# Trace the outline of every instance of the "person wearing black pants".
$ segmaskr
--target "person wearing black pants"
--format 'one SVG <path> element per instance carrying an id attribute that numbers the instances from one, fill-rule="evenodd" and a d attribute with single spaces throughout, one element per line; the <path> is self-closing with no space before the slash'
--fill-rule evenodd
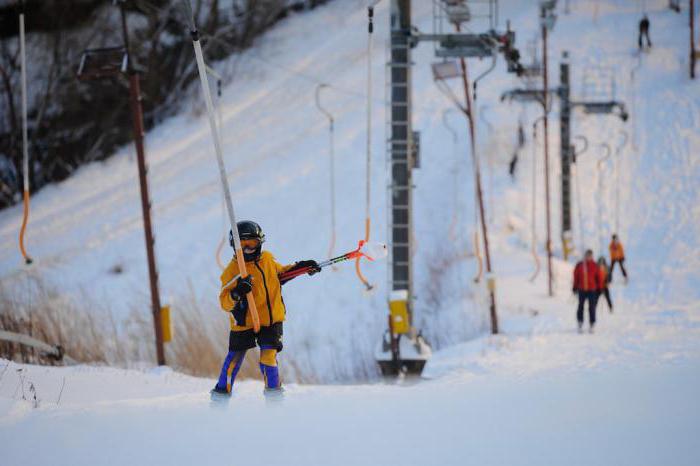
<path id="1" fill-rule="evenodd" d="M 608 282 L 612 282 L 612 274 L 614 270 L 616 264 L 619 264 L 622 273 L 624 278 L 627 279 L 627 273 L 624 264 L 625 259 L 623 258 L 619 258 L 621 259 L 613 259 L 611 262 L 610 272 L 610 276 Z"/>
<path id="2" fill-rule="evenodd" d="M 604 296 L 607 302 L 610 313 L 614 312 L 613 311 L 613 306 L 610 295 L 608 285 L 608 281 L 609 273 L 605 257 L 601 256 L 598 261 L 598 265 L 600 273 L 601 283 L 601 288 L 599 292 L 599 298 L 601 294 Z"/>
<path id="3" fill-rule="evenodd" d="M 649 34 L 650 22 L 647 16 L 648 15 L 644 15 L 642 19 L 639 23 L 639 27 L 638 46 L 640 50 L 643 48 L 643 38 L 646 38 L 647 46 L 649 49 L 652 46 Z"/>
<path id="4" fill-rule="evenodd" d="M 588 300 L 589 318 L 589 333 L 593 333 L 594 328 L 596 321 L 596 309 L 599 292 L 602 287 L 602 283 L 600 270 L 593 258 L 593 254 L 591 250 L 587 250 L 583 261 L 579 262 L 574 269 L 574 277 L 573 290 L 578 296 L 577 320 L 579 333 L 583 332 L 584 312 L 584 305 Z"/>
<path id="5" fill-rule="evenodd" d="M 577 317 L 579 333 L 582 333 L 584 320 L 584 308 L 586 301 L 588 301 L 589 321 L 589 333 L 593 333 L 594 328 L 596 321 L 596 311 L 599 294 L 597 291 L 582 291 L 578 290 L 578 300 Z"/>

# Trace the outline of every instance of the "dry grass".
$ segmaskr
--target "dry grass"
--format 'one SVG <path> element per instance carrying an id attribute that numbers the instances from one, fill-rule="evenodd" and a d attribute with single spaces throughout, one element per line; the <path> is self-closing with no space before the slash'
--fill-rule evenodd
<path id="1" fill-rule="evenodd" d="M 61 345 L 66 353 L 83 362 L 98 363 L 116 362 L 108 359 L 109 347 L 107 337 L 116 334 L 116 325 L 106 310 L 91 305 L 90 313 L 46 286 L 36 278 L 28 277 L 24 283 L 12 287 L 0 286 L 0 328 L 6 330 L 29 335 L 53 345 Z M 36 351 L 14 343 L 0 342 L 0 357 L 27 362 L 44 362 L 44 358 Z M 115 352 L 114 357 L 120 357 L 120 352 Z"/>
<path id="2" fill-rule="evenodd" d="M 92 302 L 85 296 L 75 299 L 62 295 L 35 278 L 29 277 L 21 286 L 0 286 L 0 329 L 26 334 L 53 345 L 61 345 L 67 355 L 82 363 L 103 364 L 125 367 L 155 360 L 155 351 L 153 321 L 146 296 L 142 305 L 133 308 L 125 321 L 117 323 L 108 308 Z M 195 376 L 216 378 L 228 348 L 228 320 L 212 300 L 199 298 L 190 284 L 186 296 L 177 298 L 172 308 L 173 341 L 166 344 L 166 361 L 173 369 Z M 0 342 L 0 357 L 21 362 L 44 364 L 56 363 L 49 358 L 43 357 L 37 351 L 14 343 Z M 315 380 L 314 374 L 306 374 L 294 360 L 292 354 L 286 354 L 281 368 L 283 379 L 303 383 Z M 239 373 L 239 378 L 261 378 L 258 366 L 258 350 L 249 351 Z"/>

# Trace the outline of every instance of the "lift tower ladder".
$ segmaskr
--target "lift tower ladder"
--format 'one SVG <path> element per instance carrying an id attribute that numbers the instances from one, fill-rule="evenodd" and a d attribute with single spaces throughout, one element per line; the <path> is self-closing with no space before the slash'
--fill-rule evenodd
<path id="1" fill-rule="evenodd" d="M 411 117 L 411 45 L 409 41 L 410 33 L 410 0 L 394 0 L 391 4 L 391 35 L 389 45 L 389 60 L 387 70 L 389 74 L 388 89 L 387 151 L 390 176 L 389 192 L 390 210 L 389 226 L 391 231 L 390 271 L 389 284 L 392 291 L 408 290 L 408 302 L 409 316 L 412 309 L 413 298 L 412 279 L 412 201 L 413 135 Z"/>

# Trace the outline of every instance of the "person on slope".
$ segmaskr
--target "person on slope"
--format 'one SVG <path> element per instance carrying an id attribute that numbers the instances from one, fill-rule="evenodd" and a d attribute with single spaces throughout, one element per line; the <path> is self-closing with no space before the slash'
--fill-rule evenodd
<path id="1" fill-rule="evenodd" d="M 626 283 L 628 279 L 626 270 L 624 266 L 625 256 L 624 249 L 622 244 L 619 240 L 617 234 L 613 234 L 611 242 L 609 246 L 610 258 L 611 262 L 610 271 L 608 282 L 612 282 L 615 266 L 618 262 Z"/>
<path id="2" fill-rule="evenodd" d="M 574 275 L 573 292 L 578 295 L 578 305 L 577 312 L 578 330 L 581 334 L 583 330 L 584 314 L 584 306 L 586 301 L 588 301 L 589 317 L 589 333 L 593 333 L 596 320 L 596 308 L 599 291 L 602 285 L 601 280 L 600 270 L 593 258 L 593 254 L 590 249 L 585 252 L 584 260 L 576 264 L 574 271 Z"/>
<path id="3" fill-rule="evenodd" d="M 230 314 L 229 350 L 222 367 L 218 381 L 212 392 L 212 399 L 225 395 L 230 395 L 236 376 L 243 362 L 246 352 L 256 346 L 260 347 L 259 367 L 265 382 L 265 394 L 282 391 L 277 361 L 277 354 L 282 351 L 283 322 L 285 319 L 286 311 L 281 292 L 281 284 L 278 274 L 292 270 L 310 267 L 309 276 L 321 271 L 316 261 L 310 260 L 301 261 L 290 265 L 280 265 L 269 251 L 262 251 L 262 244 L 265 240 L 265 236 L 260 226 L 252 221 L 239 221 L 237 225 L 247 270 L 249 276 L 241 277 L 235 255 L 221 275 L 222 286 L 219 297 L 221 309 Z M 248 308 L 246 296 L 251 290 L 256 305 L 260 322 L 260 330 L 256 335 Z M 230 243 L 233 248 L 233 235 L 230 231 Z"/>
<path id="4" fill-rule="evenodd" d="M 608 278 L 609 272 L 607 264 L 605 257 L 600 256 L 598 260 L 598 266 L 600 271 L 601 281 L 601 287 L 599 291 L 599 295 L 598 299 L 602 294 L 604 296 L 607 302 L 609 309 L 610 313 L 614 312 L 613 311 L 613 306 L 610 295 L 608 285 Z"/>
<path id="5" fill-rule="evenodd" d="M 652 44 L 649 36 L 650 22 L 647 15 L 645 14 L 639 23 L 638 47 L 641 51 L 643 48 L 643 38 L 646 38 L 647 48 L 651 48 Z"/>

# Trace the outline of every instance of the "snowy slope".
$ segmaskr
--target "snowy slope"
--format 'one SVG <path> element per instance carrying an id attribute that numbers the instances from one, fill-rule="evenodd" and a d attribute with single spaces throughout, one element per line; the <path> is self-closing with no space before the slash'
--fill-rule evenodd
<path id="1" fill-rule="evenodd" d="M 283 262 L 325 255 L 329 241 L 328 170 L 325 120 L 314 107 L 313 92 L 318 81 L 333 84 L 323 97 L 336 119 L 338 174 L 339 250 L 352 248 L 363 233 L 366 45 L 364 1 L 336 1 L 312 13 L 292 17 L 261 39 L 256 47 L 218 67 L 235 69 L 234 81 L 225 90 L 223 102 L 225 156 L 240 218 L 256 218 L 267 231 L 267 247 Z M 698 114 L 698 91 L 685 77 L 685 43 L 672 30 L 685 25 L 685 19 L 664 9 L 665 2 L 646 3 L 654 19 L 654 53 L 644 57 L 633 84 L 628 77 L 638 60 L 632 55 L 639 4 L 611 2 L 573 2 L 571 16 L 560 15 L 550 50 L 553 65 L 563 49 L 571 50 L 575 92 L 582 65 L 596 60 L 614 64 L 621 98 L 628 99 L 634 115 L 626 126 L 611 117 L 576 117 L 574 134 L 586 134 L 593 144 L 619 140 L 619 130 L 632 131 L 637 150 L 626 147 L 621 157 L 621 233 L 626 244 L 633 278 L 629 288 L 614 290 L 616 302 L 652 309 L 698 309 L 698 162 L 690 155 Z M 34 197 L 27 244 L 37 264 L 23 267 L 15 244 L 21 207 L 0 212 L 0 274 L 4 283 L 22 287 L 29 276 L 40 276 L 77 301 L 83 296 L 105 303 L 120 320 L 134 307 L 148 316 L 147 281 L 133 149 L 127 146 L 108 161 L 88 166 L 68 181 L 45 189 Z M 471 174 L 463 121 L 454 111 L 447 118 L 460 135 L 456 147 L 442 121 L 443 112 L 451 106 L 433 85 L 428 64 L 434 60 L 432 47 L 423 44 L 414 51 L 415 126 L 422 133 L 423 165 L 416 173 L 416 234 L 417 322 L 437 349 L 472 338 L 487 330 L 481 289 L 471 284 L 476 264 L 469 257 L 473 215 Z M 226 318 L 215 306 L 219 272 L 213 254 L 226 229 L 207 123 L 197 97 L 190 113 L 173 118 L 148 134 L 147 144 L 162 294 L 182 313 L 190 285 L 226 333 Z M 385 264 L 373 264 L 364 270 L 378 286 L 373 294 L 364 296 L 350 266 L 295 282 L 284 289 L 289 312 L 284 355 L 320 381 L 337 381 L 376 376 L 371 353 L 384 327 L 386 308 Z M 524 152 L 515 186 L 504 176 L 520 114 L 528 115 L 528 125 L 540 110 L 497 103 L 501 91 L 520 84 L 500 66 L 479 85 L 479 140 L 484 163 L 500 301 L 503 313 L 517 313 L 537 304 L 515 300 L 532 268 L 522 256 L 530 241 L 530 142 Z M 385 195 L 383 94 L 384 44 L 377 38 L 374 53 L 373 123 L 372 236 L 385 239 Z M 597 195 L 590 189 L 598 186 L 596 154 L 592 148 L 580 163 L 585 241 L 599 252 L 611 228 L 596 229 Z M 501 1 L 501 17 L 513 20 L 521 47 L 537 31 L 534 3 Z M 425 32 L 431 29 L 430 2 L 414 2 L 414 23 Z M 569 271 L 562 263 L 555 287 L 568 312 Z M 377 37 L 386 38 L 388 3 L 382 2 L 377 8 Z M 542 243 L 544 224 L 541 204 L 538 208 L 538 239 Z M 557 188 L 557 158 L 552 156 L 552 188 Z M 558 148 L 558 131 L 552 127 L 550 147 Z M 471 61 L 473 76 L 489 65 Z M 602 210 L 613 211 L 610 189 Z M 119 276 L 107 271 L 117 263 L 125 269 Z M 556 237 L 559 209 L 553 208 Z M 544 293 L 543 281 L 535 292 Z"/>

